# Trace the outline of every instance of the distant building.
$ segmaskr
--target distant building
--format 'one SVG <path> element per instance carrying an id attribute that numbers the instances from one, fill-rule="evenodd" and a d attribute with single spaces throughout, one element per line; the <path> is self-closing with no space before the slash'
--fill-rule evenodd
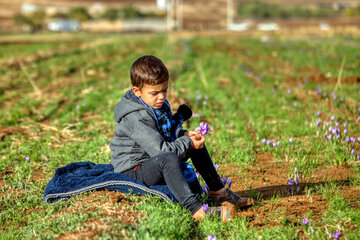
<path id="1" fill-rule="evenodd" d="M 57 19 L 51 21 L 47 24 L 48 30 L 53 31 L 79 31 L 81 26 L 79 21 L 78 20 L 64 19 Z"/>
<path id="2" fill-rule="evenodd" d="M 35 12 L 39 10 L 38 6 L 34 5 L 36 4 L 27 3 L 23 3 L 21 6 L 21 13 L 27 15 L 25 14 L 30 14 Z"/>

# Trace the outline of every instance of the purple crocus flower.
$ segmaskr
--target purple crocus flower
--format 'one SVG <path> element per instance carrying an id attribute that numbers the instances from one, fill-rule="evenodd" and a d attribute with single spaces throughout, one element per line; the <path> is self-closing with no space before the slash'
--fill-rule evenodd
<path id="1" fill-rule="evenodd" d="M 207 212 L 209 207 L 208 208 L 208 204 L 204 204 L 203 203 L 202 208 L 205 213 Z"/>
<path id="2" fill-rule="evenodd" d="M 327 137 L 329 141 L 331 141 L 332 135 L 330 133 Z"/>
<path id="3" fill-rule="evenodd" d="M 338 129 L 334 128 L 330 131 L 335 135 L 337 131 L 337 130 Z"/>
<path id="4" fill-rule="evenodd" d="M 355 143 L 355 138 L 354 137 L 350 137 L 350 140 Z"/>
<path id="5" fill-rule="evenodd" d="M 287 92 L 289 94 L 291 94 L 291 89 L 288 89 Z"/>
<path id="6" fill-rule="evenodd" d="M 360 120 L 360 116 L 359 115 L 357 119 L 358 119 L 359 122 Z"/>
<path id="7" fill-rule="evenodd" d="M 323 93 L 323 97 L 326 98 L 327 96 L 327 94 L 325 93 Z"/>
<path id="8" fill-rule="evenodd" d="M 335 122 L 335 126 L 338 127 L 339 126 L 339 122 Z"/>
<path id="9" fill-rule="evenodd" d="M 85 103 L 83 103 L 82 106 L 85 107 L 88 105 Z"/>
<path id="10" fill-rule="evenodd" d="M 25 158 L 26 161 L 30 162 L 30 158 L 31 157 L 27 156 Z"/>
<path id="11" fill-rule="evenodd" d="M 318 121 L 317 122 L 317 126 L 320 126 L 320 123 L 322 122 Z"/>
<path id="12" fill-rule="evenodd" d="M 345 129 L 347 127 L 347 123 L 345 123 L 343 125 Z"/>
<path id="13" fill-rule="evenodd" d="M 199 172 L 196 172 L 196 176 L 198 179 L 200 175 Z"/>
<path id="14" fill-rule="evenodd" d="M 297 186 L 299 183 L 299 178 L 296 178 L 294 181 Z"/>
<path id="15" fill-rule="evenodd" d="M 349 142 L 349 137 L 346 137 L 345 140 L 348 144 Z"/>
<path id="16" fill-rule="evenodd" d="M 331 235 L 336 239 L 339 239 L 341 237 L 341 233 L 340 232 L 336 232 Z"/>
<path id="17" fill-rule="evenodd" d="M 208 240 L 217 240 L 217 237 L 215 236 L 210 235 L 212 234 L 208 234 L 207 239 Z"/>
<path id="18" fill-rule="evenodd" d="M 263 144 L 267 141 L 266 140 L 265 138 L 262 138 L 261 141 Z"/>
<path id="19" fill-rule="evenodd" d="M 272 143 L 272 144 L 275 149 L 277 147 L 277 143 L 275 142 Z"/>
<path id="20" fill-rule="evenodd" d="M 355 149 L 352 149 L 351 151 L 351 155 L 354 155 L 355 153 Z"/>
<path id="21" fill-rule="evenodd" d="M 267 144 L 269 147 L 272 141 L 271 140 L 267 140 Z"/>
<path id="22" fill-rule="evenodd" d="M 338 134 L 336 134 L 336 138 L 339 139 L 340 137 L 340 135 Z"/>
<path id="23" fill-rule="evenodd" d="M 79 110 L 80 109 L 80 105 L 76 105 L 76 109 Z"/>
<path id="24" fill-rule="evenodd" d="M 247 102 L 249 102 L 250 98 L 248 97 L 246 97 L 245 100 Z"/>
<path id="25" fill-rule="evenodd" d="M 298 171 L 298 168 L 296 166 L 294 171 L 296 175 Z"/>
<path id="26" fill-rule="evenodd" d="M 335 116 L 331 116 L 330 118 L 332 122 L 333 121 L 335 120 Z"/>
<path id="27" fill-rule="evenodd" d="M 347 129 L 344 129 L 343 132 L 345 136 L 347 133 Z"/>
<path id="28" fill-rule="evenodd" d="M 224 185 L 225 185 L 227 181 L 227 177 L 223 177 L 221 180 Z"/>
<path id="29" fill-rule="evenodd" d="M 309 224 L 309 220 L 307 218 L 303 218 L 302 220 L 301 218 L 302 223 L 307 226 Z"/>
<path id="30" fill-rule="evenodd" d="M 296 108 L 297 107 L 297 103 L 296 102 L 292 105 Z"/>
<path id="31" fill-rule="evenodd" d="M 293 141 L 293 139 L 291 138 L 289 138 L 289 142 L 292 143 Z"/>
<path id="32" fill-rule="evenodd" d="M 321 114 L 321 112 L 319 110 L 317 113 L 317 116 L 320 116 Z"/>
<path id="33" fill-rule="evenodd" d="M 204 135 L 208 134 L 210 130 L 210 126 L 206 123 L 205 122 L 201 122 L 199 127 L 196 128 L 195 131 L 201 131 L 201 134 Z"/>
<path id="34" fill-rule="evenodd" d="M 293 181 L 292 180 L 288 180 L 288 184 L 291 188 L 293 184 Z"/>
<path id="35" fill-rule="evenodd" d="M 358 154 L 357 157 L 358 160 L 360 160 L 360 154 Z"/>
<path id="36" fill-rule="evenodd" d="M 299 185 L 296 190 L 298 193 L 300 190 L 300 185 Z"/>
<path id="37" fill-rule="evenodd" d="M 360 137 L 357 138 L 358 142 L 360 142 Z"/>
<path id="38" fill-rule="evenodd" d="M 228 184 L 229 189 L 230 188 L 232 183 L 232 180 L 230 178 L 227 182 Z"/>
<path id="39" fill-rule="evenodd" d="M 207 193 L 207 191 L 206 187 L 203 187 L 202 190 L 203 193 Z"/>
<path id="40" fill-rule="evenodd" d="M 219 167 L 219 166 L 216 162 L 214 165 L 215 170 L 216 169 L 220 168 Z"/>
<path id="41" fill-rule="evenodd" d="M 279 140 L 278 142 L 277 140 L 276 145 L 279 146 L 280 142 Z"/>
<path id="42" fill-rule="evenodd" d="M 209 190 L 209 188 L 207 184 L 205 184 L 204 187 L 205 187 L 208 192 Z"/>
<path id="43" fill-rule="evenodd" d="M 329 124 L 330 123 L 326 122 L 326 126 L 329 126 Z"/>

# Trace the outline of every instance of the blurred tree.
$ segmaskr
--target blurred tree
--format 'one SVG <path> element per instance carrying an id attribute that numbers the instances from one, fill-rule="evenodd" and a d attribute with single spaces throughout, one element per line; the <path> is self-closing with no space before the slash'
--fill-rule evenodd
<path id="1" fill-rule="evenodd" d="M 134 6 L 126 6 L 128 7 L 124 7 L 121 11 L 122 12 L 122 16 L 124 19 L 135 18 L 143 17 L 144 15 Z"/>
<path id="2" fill-rule="evenodd" d="M 73 19 L 75 19 L 81 21 L 86 21 L 91 19 L 92 18 L 90 14 L 88 12 L 86 8 L 82 7 L 75 7 L 77 8 L 72 8 L 69 12 L 68 16 Z"/>
<path id="3" fill-rule="evenodd" d="M 101 16 L 101 18 L 102 18 L 106 19 L 110 21 L 114 21 L 119 18 L 119 11 L 118 9 L 110 8 L 106 10 Z"/>
<path id="4" fill-rule="evenodd" d="M 20 14 L 16 14 L 13 16 L 13 20 L 15 24 L 29 27 L 29 28 L 31 32 L 35 32 L 40 30 L 44 28 L 46 17 L 46 13 L 43 11 L 37 11 L 27 15 Z"/>

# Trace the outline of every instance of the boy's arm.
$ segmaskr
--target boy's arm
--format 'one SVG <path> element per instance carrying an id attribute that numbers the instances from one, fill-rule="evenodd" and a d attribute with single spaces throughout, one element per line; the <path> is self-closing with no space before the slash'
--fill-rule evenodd
<path id="1" fill-rule="evenodd" d="M 130 137 L 142 148 L 152 157 L 164 152 L 173 152 L 180 158 L 186 157 L 187 153 L 193 146 L 191 139 L 187 136 L 182 136 L 178 138 L 172 142 L 167 142 L 159 132 L 157 128 L 156 123 L 152 116 L 146 111 L 142 111 L 128 115 L 128 123 L 131 130 Z M 137 114 L 141 115 L 140 119 Z"/>

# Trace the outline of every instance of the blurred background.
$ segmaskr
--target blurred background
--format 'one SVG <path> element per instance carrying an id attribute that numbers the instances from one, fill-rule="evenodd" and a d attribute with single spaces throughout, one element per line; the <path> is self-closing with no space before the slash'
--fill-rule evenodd
<path id="1" fill-rule="evenodd" d="M 160 32 L 183 31 L 229 31 L 247 34 L 256 32 L 293 33 L 305 34 L 310 33 L 343 33 L 358 34 L 360 26 L 360 0 L 228 0 L 98 0 L 61 0 L 57 1 L 47 0 L 0 0 L 0 30 L 2 34 L 24 32 L 34 33 L 48 31 L 60 32 L 69 31 L 104 32 Z"/>

